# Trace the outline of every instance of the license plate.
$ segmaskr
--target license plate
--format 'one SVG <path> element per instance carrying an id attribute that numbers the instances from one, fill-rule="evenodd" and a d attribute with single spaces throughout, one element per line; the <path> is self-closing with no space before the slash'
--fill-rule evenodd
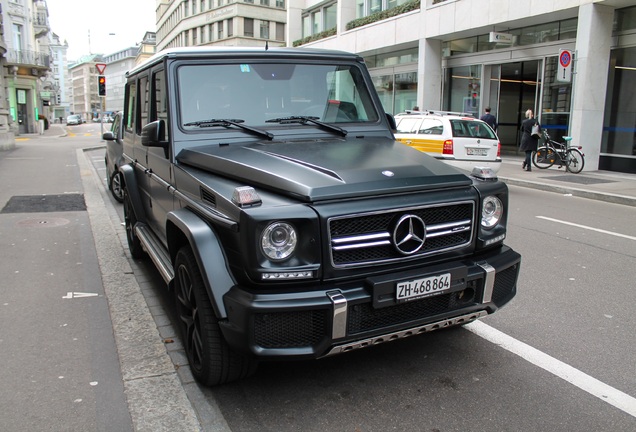
<path id="1" fill-rule="evenodd" d="M 451 276 L 449 272 L 444 274 L 397 283 L 396 288 L 396 299 L 398 302 L 412 300 L 436 295 L 450 289 L 451 283 Z"/>
<path id="2" fill-rule="evenodd" d="M 466 148 L 467 154 L 467 155 L 480 156 L 487 156 L 488 152 L 488 149 L 474 148 Z"/>

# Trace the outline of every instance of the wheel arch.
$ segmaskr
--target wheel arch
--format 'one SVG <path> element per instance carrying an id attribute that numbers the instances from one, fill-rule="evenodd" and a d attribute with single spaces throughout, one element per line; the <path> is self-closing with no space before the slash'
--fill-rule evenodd
<path id="1" fill-rule="evenodd" d="M 137 222 L 141 222 L 145 223 L 147 219 L 146 218 L 142 203 L 141 198 L 135 177 L 134 167 L 129 164 L 124 164 L 118 170 L 122 173 L 123 185 L 130 199 Z"/>
<path id="2" fill-rule="evenodd" d="M 198 216 L 189 210 L 182 208 L 169 213 L 167 219 L 166 233 L 169 255 L 174 264 L 178 250 L 185 245 L 189 245 L 193 252 L 200 270 L 207 291 L 216 315 L 218 319 L 228 318 L 222 298 L 236 283 L 228 267 L 227 260 L 219 239 L 214 229 Z"/>

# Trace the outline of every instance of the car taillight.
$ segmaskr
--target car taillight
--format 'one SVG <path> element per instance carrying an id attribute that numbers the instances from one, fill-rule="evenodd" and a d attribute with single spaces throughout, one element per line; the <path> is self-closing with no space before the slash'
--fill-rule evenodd
<path id="1" fill-rule="evenodd" d="M 502 143 L 498 142 L 497 154 L 497 158 L 500 158 L 501 156 L 501 144 Z"/>
<path id="2" fill-rule="evenodd" d="M 448 155 L 452 155 L 454 154 L 453 145 L 453 141 L 451 140 L 445 140 L 443 144 L 443 154 Z"/>

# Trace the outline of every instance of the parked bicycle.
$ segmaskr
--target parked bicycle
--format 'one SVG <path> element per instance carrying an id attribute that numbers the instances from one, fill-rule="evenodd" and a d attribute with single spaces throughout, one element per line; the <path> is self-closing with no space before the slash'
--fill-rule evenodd
<path id="1" fill-rule="evenodd" d="M 562 138 L 566 141 L 562 143 L 552 139 L 546 130 L 543 130 L 544 144 L 538 147 L 537 151 L 533 153 L 532 161 L 535 166 L 540 169 L 545 169 L 549 168 L 558 162 L 558 168 L 565 166 L 568 171 L 572 173 L 580 173 L 583 169 L 585 161 L 584 154 L 581 150 L 582 146 L 571 146 L 570 144 L 572 137 L 566 136 Z"/>

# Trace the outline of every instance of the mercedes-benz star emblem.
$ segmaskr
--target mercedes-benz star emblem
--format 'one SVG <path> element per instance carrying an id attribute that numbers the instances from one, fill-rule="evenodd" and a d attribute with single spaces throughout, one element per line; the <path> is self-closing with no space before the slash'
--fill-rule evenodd
<path id="1" fill-rule="evenodd" d="M 393 231 L 393 241 L 396 248 L 401 254 L 408 255 L 414 254 L 423 247 L 426 239 L 426 227 L 424 222 L 420 217 L 410 214 L 402 216 L 398 221 Z"/>

